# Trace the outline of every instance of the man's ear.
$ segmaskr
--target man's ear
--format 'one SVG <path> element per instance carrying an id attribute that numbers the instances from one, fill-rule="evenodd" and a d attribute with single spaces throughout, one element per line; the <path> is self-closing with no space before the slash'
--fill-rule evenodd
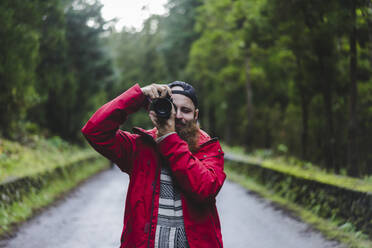
<path id="1" fill-rule="evenodd" d="M 196 109 L 195 112 L 194 116 L 194 120 L 197 120 L 198 118 L 199 109 Z"/>

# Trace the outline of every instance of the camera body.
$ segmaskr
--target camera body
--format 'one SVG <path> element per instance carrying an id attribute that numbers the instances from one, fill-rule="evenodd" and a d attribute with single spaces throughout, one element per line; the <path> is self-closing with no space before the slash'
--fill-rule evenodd
<path id="1" fill-rule="evenodd" d="M 172 105 L 174 105 L 172 98 L 171 98 L 168 93 L 167 96 L 164 98 L 157 98 L 153 99 L 150 105 L 150 110 L 153 110 L 156 114 L 158 118 L 167 119 L 169 119 L 170 116 L 172 111 Z"/>

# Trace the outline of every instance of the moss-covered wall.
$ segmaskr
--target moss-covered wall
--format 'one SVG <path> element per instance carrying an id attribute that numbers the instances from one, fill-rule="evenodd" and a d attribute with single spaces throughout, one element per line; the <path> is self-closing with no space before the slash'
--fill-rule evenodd
<path id="1" fill-rule="evenodd" d="M 92 156 L 91 158 L 80 160 L 70 164 L 54 168 L 54 169 L 33 175 L 27 176 L 20 178 L 15 178 L 6 182 L 0 183 L 0 206 L 3 206 L 11 204 L 14 202 L 21 200 L 23 196 L 31 192 L 36 193 L 44 187 L 54 180 L 58 179 L 62 179 L 67 180 L 74 173 L 78 173 L 78 171 L 82 169 L 83 166 L 89 166 L 90 162 L 92 162 L 97 159 L 97 156 Z"/>
<path id="2" fill-rule="evenodd" d="M 13 179 L 0 184 L 0 239 L 10 237 L 16 226 L 34 215 L 39 210 L 53 202 L 65 193 L 77 186 L 80 182 L 109 167 L 108 161 L 97 154 L 96 155 L 59 167 L 33 175 Z"/>
<path id="3" fill-rule="evenodd" d="M 338 219 L 344 222 L 348 222 L 352 223 L 360 230 L 372 237 L 372 193 L 358 191 L 350 189 L 339 187 L 314 180 L 308 179 L 263 167 L 258 163 L 253 163 L 229 160 L 226 160 L 225 166 L 236 171 L 247 175 L 259 183 L 264 185 L 269 189 L 282 196 L 306 208 L 311 210 L 322 217 L 329 218 Z"/>

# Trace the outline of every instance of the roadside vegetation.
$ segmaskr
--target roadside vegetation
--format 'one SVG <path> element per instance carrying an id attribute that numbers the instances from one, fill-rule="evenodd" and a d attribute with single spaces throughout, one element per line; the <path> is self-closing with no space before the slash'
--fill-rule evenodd
<path id="1" fill-rule="evenodd" d="M 53 181 L 44 187 L 39 191 L 36 192 L 33 190 L 19 201 L 15 202 L 10 205 L 5 206 L 0 204 L 0 237 L 4 237 L 11 235 L 17 225 L 32 217 L 45 207 L 46 207 L 62 197 L 66 193 L 75 188 L 79 184 L 96 173 L 108 167 L 107 160 L 100 158 L 92 162 L 87 162 L 90 164 L 81 164 L 79 169 L 62 178 Z"/>
<path id="2" fill-rule="evenodd" d="M 287 154 L 318 165 L 329 172 L 361 178 L 372 175 L 372 138 L 372 108 L 372 5 L 370 1 L 315 1 L 249 0 L 221 0 L 209 1 L 187 0 L 168 0 L 166 16 L 153 15 L 146 19 L 141 30 L 126 28 L 116 30 L 115 20 L 107 21 L 101 16 L 102 4 L 97 0 L 58 0 L 42 1 L 2 0 L 0 4 L 0 33 L 4 34 L 1 41 L 0 57 L 7 59 L 0 66 L 0 133 L 3 137 L 14 138 L 24 123 L 31 123 L 37 128 L 44 128 L 54 135 L 73 142 L 81 141 L 79 130 L 97 108 L 125 91 L 136 83 L 143 86 L 153 83 L 167 83 L 177 80 L 186 81 L 195 86 L 198 94 L 201 126 L 211 135 L 220 137 L 230 145 L 241 145 L 249 148 L 250 152 L 264 148 L 273 150 L 279 145 Z M 134 126 L 148 127 L 150 122 L 144 110 L 135 118 L 129 118 L 126 124 L 127 131 Z"/>
<path id="3" fill-rule="evenodd" d="M 318 216 L 312 212 L 284 198 L 277 195 L 265 187 L 259 184 L 249 177 L 245 175 L 238 173 L 228 166 L 225 169 L 228 179 L 237 183 L 249 190 L 271 201 L 275 204 L 278 204 L 281 208 L 289 211 L 295 218 L 299 218 L 303 221 L 311 225 L 315 229 L 319 231 L 327 238 L 331 240 L 336 240 L 346 245 L 350 248 L 372 248 L 372 242 L 366 235 L 359 231 L 350 223 L 341 223 L 336 219 L 325 219 Z"/>
<path id="4" fill-rule="evenodd" d="M 51 170 L 59 166 L 63 166 L 69 164 L 95 156 L 97 153 L 89 147 L 83 148 L 69 143 L 56 136 L 49 138 L 45 138 L 38 135 L 29 135 L 21 142 L 13 141 L 6 139 L 0 139 L 0 183 L 17 178 L 42 172 L 46 170 Z"/>
<path id="5" fill-rule="evenodd" d="M 363 178 L 354 178 L 346 175 L 346 171 L 340 174 L 336 174 L 326 170 L 322 167 L 307 161 L 303 161 L 295 157 L 286 155 L 282 144 L 279 146 L 276 152 L 269 150 L 257 150 L 252 153 L 246 153 L 243 147 L 233 146 L 229 146 L 222 144 L 225 153 L 233 154 L 243 161 L 254 163 L 259 163 L 264 167 L 296 176 L 307 179 L 311 179 L 344 188 L 352 189 L 364 192 L 372 192 L 372 176 L 366 176 Z"/>
<path id="6" fill-rule="evenodd" d="M 350 248 L 368 248 L 372 247 L 372 242 L 367 235 L 356 228 L 352 223 L 343 221 L 335 216 L 328 218 L 320 217 L 317 213 L 316 209 L 308 209 L 295 203 L 290 199 L 262 184 L 253 177 L 237 171 L 232 163 L 228 161 L 224 164 L 228 179 L 238 183 L 250 191 L 256 193 L 261 196 L 280 206 L 283 210 L 288 210 L 295 218 L 299 218 L 303 221 L 310 224 L 313 228 L 321 232 L 326 237 L 331 240 L 336 240 L 346 245 Z M 253 163 L 258 163 L 267 168 L 307 179 L 311 179 L 329 184 L 333 184 L 339 187 L 345 186 L 346 188 L 371 191 L 372 185 L 369 178 L 359 180 L 345 176 L 336 176 L 327 172 L 316 166 L 307 164 L 307 163 L 277 155 L 276 156 L 269 151 L 257 151 L 253 154 L 245 154 L 243 147 L 231 147 L 223 145 L 224 152 L 233 155 L 241 161 Z"/>
<path id="7" fill-rule="evenodd" d="M 30 187 L 26 189 L 18 188 L 15 192 L 22 195 L 9 203 L 4 200 L 8 198 L 7 186 L 3 188 L 4 192 L 0 192 L 1 201 L 0 202 L 0 237 L 5 237 L 11 234 L 15 227 L 20 223 L 32 217 L 43 208 L 49 205 L 71 190 L 83 181 L 100 171 L 108 167 L 108 161 L 99 155 L 91 148 L 74 145 L 67 142 L 58 137 L 45 138 L 37 135 L 28 135 L 23 138 L 22 142 L 11 141 L 6 139 L 0 139 L 0 185 L 6 185 L 20 178 L 29 177 L 41 177 L 42 182 L 41 186 L 27 183 L 21 187 Z"/>

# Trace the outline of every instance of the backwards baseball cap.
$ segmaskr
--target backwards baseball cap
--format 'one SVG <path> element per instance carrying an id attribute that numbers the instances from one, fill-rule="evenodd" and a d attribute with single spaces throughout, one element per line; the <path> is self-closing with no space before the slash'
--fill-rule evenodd
<path id="1" fill-rule="evenodd" d="M 172 94 L 181 94 L 191 99 L 196 109 L 198 106 L 198 102 L 196 92 L 193 86 L 185 82 L 181 81 L 175 81 L 167 85 L 171 88 L 177 86 L 179 86 L 183 88 L 183 90 L 172 90 Z"/>

